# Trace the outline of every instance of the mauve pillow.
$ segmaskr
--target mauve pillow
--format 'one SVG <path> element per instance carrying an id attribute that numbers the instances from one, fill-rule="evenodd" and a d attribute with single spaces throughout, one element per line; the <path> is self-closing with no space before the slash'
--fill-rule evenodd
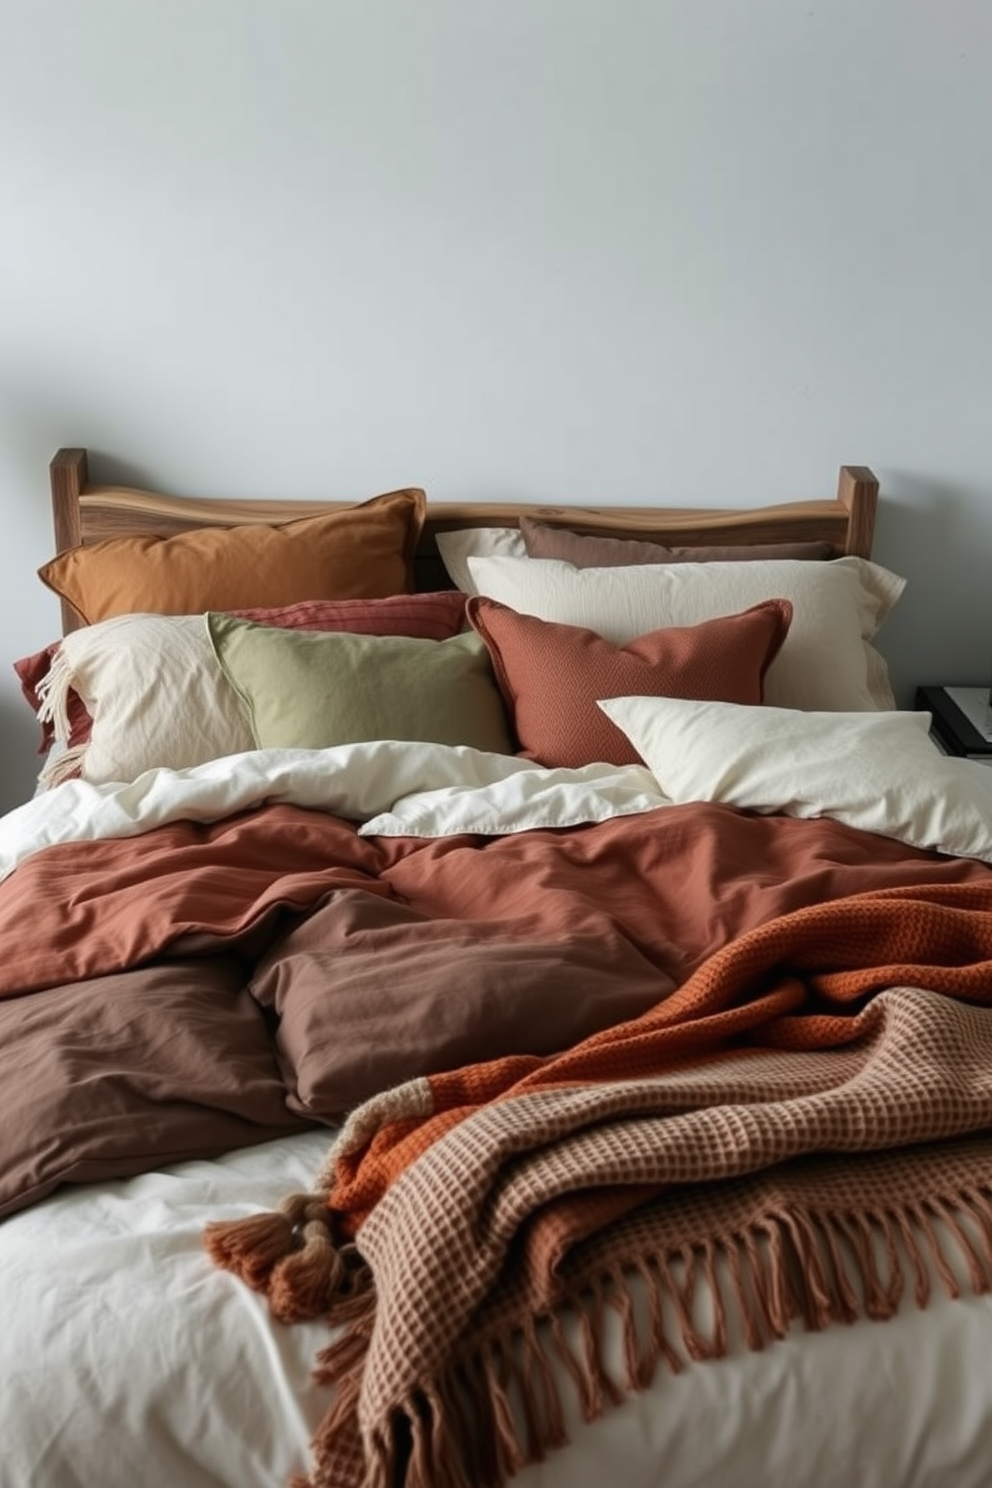
<path id="1" fill-rule="evenodd" d="M 29 996 L 0 1000 L 0 1033 L 5 1055 L 0 1073 L 0 1098 L 4 1114 L 3 1161 L 0 1165 L 0 1218 L 37 1201 L 61 1185 L 127 1177 L 167 1163 L 215 1156 L 303 1129 L 299 1116 L 290 1112 L 263 1014 L 244 988 L 244 968 L 236 956 L 216 955 L 174 960 L 51 988 Z"/>
<path id="2" fill-rule="evenodd" d="M 551 1055 L 602 1029 L 641 1015 L 674 989 L 670 977 L 653 966 L 603 914 L 601 922 L 559 940 L 515 939 L 512 924 L 433 919 L 401 903 L 361 890 L 338 890 L 325 905 L 289 929 L 261 958 L 249 987 L 254 997 L 279 1017 L 274 1043 L 290 1110 L 315 1119 L 334 1119 L 381 1091 L 413 1078 L 513 1054 Z"/>
<path id="3" fill-rule="evenodd" d="M 676 563 L 722 561 L 753 561 L 773 559 L 827 560 L 834 556 L 830 545 L 824 542 L 810 542 L 707 546 L 703 547 L 673 547 L 649 541 L 603 537 L 578 533 L 521 516 L 519 524 L 528 558 L 566 561 L 578 568 L 631 566 L 655 563 Z"/>
<path id="4" fill-rule="evenodd" d="M 627 737 L 596 707 L 599 699 L 628 695 L 665 696 L 753 704 L 762 703 L 764 674 L 786 638 L 793 608 L 787 599 L 771 599 L 742 612 L 693 625 L 655 630 L 618 647 L 587 628 L 539 620 L 489 599 L 477 596 L 468 599 L 466 616 L 485 642 L 522 753 L 547 767 L 578 767 L 598 761 L 619 765 L 642 762 Z"/>

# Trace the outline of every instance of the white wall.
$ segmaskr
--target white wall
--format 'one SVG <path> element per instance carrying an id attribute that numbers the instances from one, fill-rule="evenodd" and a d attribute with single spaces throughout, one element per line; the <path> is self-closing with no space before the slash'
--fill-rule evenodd
<path id="1" fill-rule="evenodd" d="M 903 702 L 917 681 L 980 682 L 992 673 L 992 378 L 992 5 L 972 0 L 0 0 L 0 739 L 0 806 L 22 799 L 32 785 L 34 728 L 7 663 L 57 635 L 58 608 L 33 574 L 51 551 L 46 462 L 58 444 L 88 445 L 96 475 L 213 494 L 362 497 L 400 483 L 421 483 L 436 497 L 735 504 L 831 494 L 840 462 L 871 463 L 884 489 L 875 556 L 909 577 L 908 592 L 881 637 Z"/>

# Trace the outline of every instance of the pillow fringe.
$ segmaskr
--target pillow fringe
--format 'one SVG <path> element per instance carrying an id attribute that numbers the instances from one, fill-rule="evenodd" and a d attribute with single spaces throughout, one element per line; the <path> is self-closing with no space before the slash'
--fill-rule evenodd
<path id="1" fill-rule="evenodd" d="M 48 760 L 38 776 L 38 782 L 41 787 L 48 789 L 80 774 L 82 763 L 89 747 L 88 742 L 62 751 Z"/>
<path id="2" fill-rule="evenodd" d="M 74 669 L 63 648 L 59 647 L 52 656 L 48 672 L 37 684 L 36 693 L 39 702 L 37 717 L 42 724 L 48 723 L 52 725 L 55 740 L 60 743 L 68 741 L 70 730 L 69 708 L 68 701 L 74 677 Z"/>

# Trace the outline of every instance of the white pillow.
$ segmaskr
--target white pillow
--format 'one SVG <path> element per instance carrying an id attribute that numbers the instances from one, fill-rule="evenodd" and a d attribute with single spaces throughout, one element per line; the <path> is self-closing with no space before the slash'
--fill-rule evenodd
<path id="1" fill-rule="evenodd" d="M 661 790 L 677 802 L 718 802 L 758 812 L 809 818 L 823 816 L 918 847 L 992 862 L 992 769 L 980 762 L 945 756 L 928 737 L 929 713 L 806 713 L 795 710 L 662 698 L 625 697 L 600 701 L 598 705 L 626 735 L 654 775 Z"/>
<path id="2" fill-rule="evenodd" d="M 469 556 L 468 565 L 479 593 L 544 620 L 587 627 L 620 645 L 645 632 L 667 626 L 689 625 L 739 612 L 765 600 L 782 597 L 792 601 L 794 613 L 788 636 L 765 677 L 765 703 L 784 707 L 843 711 L 892 709 L 895 705 L 885 662 L 869 642 L 898 599 L 906 581 L 879 565 L 852 556 L 826 562 L 772 560 L 580 569 L 561 561 Z"/>
<path id="3" fill-rule="evenodd" d="M 468 561 L 470 557 L 502 556 L 527 559 L 527 552 L 523 537 L 518 528 L 470 528 L 436 533 L 437 546 L 445 567 L 456 588 L 464 593 L 471 595 L 476 593 Z"/>

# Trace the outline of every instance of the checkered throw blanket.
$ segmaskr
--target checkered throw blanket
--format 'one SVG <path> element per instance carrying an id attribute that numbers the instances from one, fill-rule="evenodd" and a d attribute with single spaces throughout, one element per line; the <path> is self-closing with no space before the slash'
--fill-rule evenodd
<path id="1" fill-rule="evenodd" d="M 326 1316 L 342 1330 L 320 1359 L 320 1374 L 336 1388 L 314 1445 L 311 1488 L 476 1488 L 500 1482 L 565 1439 L 560 1380 L 570 1376 L 587 1419 L 650 1379 L 661 1362 L 673 1368 L 726 1352 L 729 1316 L 748 1344 L 759 1347 L 796 1325 L 892 1315 L 907 1289 L 925 1306 L 933 1273 L 954 1293 L 951 1247 L 963 1258 L 976 1291 L 992 1286 L 992 1065 L 992 882 L 863 894 L 783 916 L 730 943 L 649 1014 L 596 1036 L 555 1058 L 502 1060 L 414 1082 L 366 1103 L 348 1120 L 311 1195 L 292 1195 L 279 1214 L 211 1226 L 206 1242 L 215 1260 L 265 1292 L 279 1317 Z M 603 1356 L 601 1324 L 608 1308 L 622 1321 L 624 1367 L 616 1377 Z M 703 1283 L 713 1291 L 712 1323 L 702 1328 L 691 1299 Z"/>

